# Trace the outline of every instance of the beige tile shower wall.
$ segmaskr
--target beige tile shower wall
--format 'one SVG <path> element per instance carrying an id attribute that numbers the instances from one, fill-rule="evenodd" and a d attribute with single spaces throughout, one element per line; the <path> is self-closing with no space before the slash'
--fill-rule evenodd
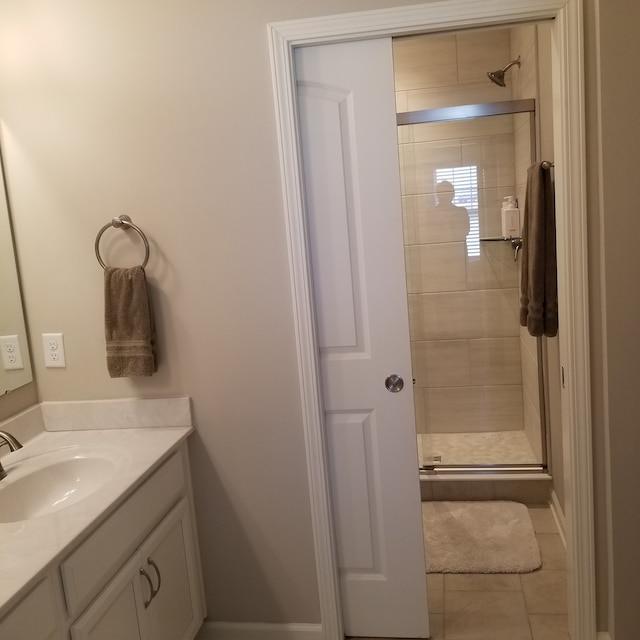
<path id="1" fill-rule="evenodd" d="M 537 340 L 529 335 L 525 329 L 521 329 L 520 347 L 522 364 L 524 429 L 532 449 L 537 456 L 542 456 L 540 397 L 538 370 L 539 364 L 538 359 Z M 511 78 L 514 99 L 534 98 L 538 105 L 538 63 L 537 26 L 524 26 L 511 30 L 511 55 L 514 59 L 519 55 L 522 61 L 520 68 L 514 67 L 514 72 Z M 515 119 L 514 144 L 516 165 L 516 191 L 523 217 L 524 213 L 526 186 L 526 173 L 533 160 L 529 115 L 519 114 Z"/>
<path id="2" fill-rule="evenodd" d="M 518 322 L 517 310 L 518 296 L 515 288 L 505 290 L 490 290 L 430 293 L 409 295 L 409 316 L 412 340 L 421 341 L 512 337 L 518 335 Z"/>
<path id="3" fill-rule="evenodd" d="M 511 88 L 500 88 L 487 81 L 486 72 L 503 67 L 510 58 L 510 41 L 509 30 L 500 30 L 437 36 L 413 36 L 394 40 L 393 51 L 396 70 L 396 95 L 398 112 L 411 111 L 447 106 L 488 102 L 511 99 Z"/>
<path id="4" fill-rule="evenodd" d="M 512 89 L 514 99 L 537 98 L 538 74 L 537 27 L 533 25 L 525 25 L 519 27 L 515 27 L 510 30 L 510 54 L 511 59 L 521 58 L 521 65 L 512 67 L 509 79 Z"/>
<path id="5" fill-rule="evenodd" d="M 462 233 L 451 224 L 451 218 L 436 209 L 434 172 L 437 168 L 476 165 L 482 169 L 478 177 L 479 219 L 481 235 L 488 237 L 501 235 L 500 209 L 503 198 L 516 193 L 514 166 L 514 118 L 510 115 L 467 121 L 406 126 L 399 129 L 399 151 L 406 245 L 427 243 L 461 241 L 466 233 L 466 228 Z"/>
<path id="6" fill-rule="evenodd" d="M 526 187 L 526 182 L 527 170 L 533 161 L 531 132 L 532 128 L 529 114 L 516 114 L 514 117 L 514 152 L 516 183 L 516 196 L 518 200 L 522 215 L 524 210 Z"/>
<path id="7" fill-rule="evenodd" d="M 533 451 L 541 459 L 542 453 L 540 399 L 539 389 L 538 364 L 537 339 L 529 335 L 525 328 L 521 328 L 520 344 L 522 367 L 524 413 L 524 429 Z"/>
<path id="8" fill-rule="evenodd" d="M 513 99 L 525 99 L 534 98 L 538 103 L 538 61 L 537 26 L 514 27 L 511 31 L 511 58 L 516 59 L 519 55 L 521 59 L 521 66 L 512 67 L 510 79 L 512 90 Z M 526 182 L 526 172 L 533 160 L 529 118 L 529 114 L 521 114 L 515 117 L 515 127 L 516 183 L 516 193 L 522 209 L 524 205 Z"/>
<path id="9" fill-rule="evenodd" d="M 469 387 L 465 389 L 452 388 L 426 389 L 423 396 L 424 402 L 423 410 L 425 418 L 430 427 L 430 432 L 441 433 L 495 431 L 512 431 L 522 427 L 522 399 L 521 388 L 516 385 Z"/>
<path id="10" fill-rule="evenodd" d="M 500 206 L 504 196 L 516 193 L 514 123 L 512 115 L 477 120 L 401 127 L 399 132 L 405 247 L 416 415 L 419 432 L 448 432 L 510 430 L 523 428 L 523 401 L 518 321 L 518 275 L 508 243 L 481 243 L 481 256 L 468 256 L 465 239 L 467 219 L 455 221 L 454 214 L 437 209 L 435 169 L 474 165 L 478 167 L 478 217 L 481 237 L 501 236 Z M 504 66 L 509 58 L 509 31 L 496 30 L 455 36 L 405 38 L 394 42 L 398 110 L 414 110 L 446 105 L 488 102 L 511 99 L 510 90 L 493 86 L 486 77 L 486 71 Z"/>
<path id="11" fill-rule="evenodd" d="M 560 505 L 564 512 L 564 502 L 563 435 L 561 401 L 561 376 L 559 342 L 557 338 L 544 338 L 546 386 L 546 416 L 550 448 L 549 465 L 553 478 L 553 489 Z M 552 88 L 551 41 L 551 27 L 549 23 L 537 25 L 538 55 L 538 125 L 540 157 L 549 160 L 554 160 L 553 92 Z"/>

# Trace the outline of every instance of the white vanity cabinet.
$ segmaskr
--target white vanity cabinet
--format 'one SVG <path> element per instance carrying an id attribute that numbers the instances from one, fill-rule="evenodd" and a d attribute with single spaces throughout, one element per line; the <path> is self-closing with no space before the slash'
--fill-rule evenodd
<path id="1" fill-rule="evenodd" d="M 190 474 L 186 440 L 182 439 L 152 463 L 142 481 L 113 507 L 93 518 L 74 542 L 42 568 L 39 578 L 30 589 L 0 620 L 0 640 L 193 640 L 204 619 L 204 597 L 191 494 Z"/>
<path id="2" fill-rule="evenodd" d="M 109 640 L 117 638 L 119 640 L 138 640 L 142 637 L 144 620 L 139 614 L 139 608 L 138 604 L 142 599 L 139 582 L 136 578 L 139 570 L 140 562 L 137 556 L 126 564 L 89 609 L 71 628 L 71 635 L 73 639 Z"/>
<path id="3" fill-rule="evenodd" d="M 202 621 L 194 604 L 194 596 L 198 590 L 193 554 L 189 553 L 191 530 L 187 501 L 183 498 L 169 513 L 96 599 L 71 627 L 72 640 L 190 640 L 194 637 Z"/>

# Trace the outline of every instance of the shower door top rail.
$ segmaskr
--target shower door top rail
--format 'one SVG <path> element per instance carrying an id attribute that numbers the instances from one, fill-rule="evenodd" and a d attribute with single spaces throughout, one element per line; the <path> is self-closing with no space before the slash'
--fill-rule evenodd
<path id="1" fill-rule="evenodd" d="M 460 120 L 488 116 L 535 112 L 535 99 L 523 99 L 489 103 L 452 106 L 417 111 L 397 113 L 397 126 L 404 125 Z"/>

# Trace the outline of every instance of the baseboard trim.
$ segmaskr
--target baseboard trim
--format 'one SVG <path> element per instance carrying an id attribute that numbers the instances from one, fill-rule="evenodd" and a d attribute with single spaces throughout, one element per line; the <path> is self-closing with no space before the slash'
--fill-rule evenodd
<path id="1" fill-rule="evenodd" d="M 197 635 L 195 640 L 323 640 L 322 626 L 318 624 L 290 623 L 284 624 L 262 623 L 205 622 Z"/>
<path id="2" fill-rule="evenodd" d="M 566 551 L 566 540 L 565 517 L 556 492 L 552 489 L 551 496 L 551 501 L 550 508 L 556 524 L 563 545 Z"/>
<path id="3" fill-rule="evenodd" d="M 322 628 L 320 624 L 282 624 L 205 622 L 194 640 L 322 640 Z M 608 632 L 598 632 L 595 640 L 613 640 Z"/>

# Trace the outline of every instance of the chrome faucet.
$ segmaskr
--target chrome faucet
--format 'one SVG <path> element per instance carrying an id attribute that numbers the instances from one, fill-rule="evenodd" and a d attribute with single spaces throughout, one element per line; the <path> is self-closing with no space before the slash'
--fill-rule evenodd
<path id="1" fill-rule="evenodd" d="M 0 447 L 6 444 L 12 452 L 22 448 L 23 445 L 12 435 L 7 432 L 0 431 Z M 0 462 L 0 481 L 7 475 L 5 470 L 3 468 Z"/>

